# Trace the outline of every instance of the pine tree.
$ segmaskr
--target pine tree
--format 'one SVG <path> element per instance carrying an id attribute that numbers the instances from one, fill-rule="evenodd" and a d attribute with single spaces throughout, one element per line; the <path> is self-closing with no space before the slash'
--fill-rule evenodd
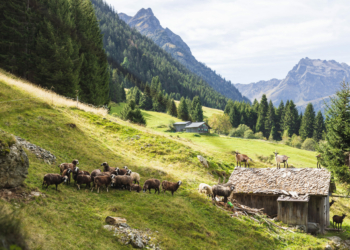
<path id="1" fill-rule="evenodd" d="M 283 125 L 284 131 L 288 131 L 288 135 L 290 138 L 293 134 L 297 134 L 298 132 L 298 126 L 297 128 L 298 122 L 298 112 L 295 105 L 293 101 L 287 101 L 287 102 L 285 110 Z"/>
<path id="2" fill-rule="evenodd" d="M 314 130 L 315 114 L 315 112 L 312 103 L 309 103 L 306 108 L 305 111 L 304 115 L 303 115 L 300 128 L 299 133 L 302 139 L 303 140 L 305 140 L 307 138 L 312 138 Z"/>
<path id="3" fill-rule="evenodd" d="M 276 130 L 275 115 L 275 109 L 271 100 L 270 101 L 269 103 L 267 115 L 265 121 L 265 128 L 266 134 L 263 135 L 266 137 L 268 137 L 271 133 L 273 126 L 275 131 Z M 274 135 L 274 139 L 276 139 L 276 135 Z"/>
<path id="4" fill-rule="evenodd" d="M 313 139 L 317 142 L 322 139 L 323 133 L 325 131 L 325 127 L 324 120 L 321 110 L 320 112 L 319 110 L 315 119 L 313 135 Z"/>
<path id="5" fill-rule="evenodd" d="M 237 115 L 239 115 L 235 106 L 233 106 L 230 111 L 229 115 L 229 119 L 232 126 L 232 127 L 237 128 L 239 126 L 240 122 L 240 117 Z"/>
<path id="6" fill-rule="evenodd" d="M 177 116 L 177 108 L 174 100 L 172 99 L 168 101 L 170 101 L 170 104 L 168 110 L 168 114 L 175 117 Z"/>
<path id="7" fill-rule="evenodd" d="M 121 102 L 125 102 L 126 100 L 126 94 L 123 84 L 121 84 Z"/>
<path id="8" fill-rule="evenodd" d="M 256 126 L 256 130 L 257 132 L 261 132 L 265 135 L 266 134 L 265 127 L 265 122 L 267 114 L 268 108 L 268 104 L 267 99 L 265 94 L 263 94 L 261 101 L 259 105 L 258 118 Z"/>
<path id="9" fill-rule="evenodd" d="M 326 138 L 327 143 L 321 144 L 318 150 L 322 155 L 321 164 L 331 170 L 337 176 L 340 181 L 350 183 L 350 175 L 348 167 L 344 166 L 345 162 L 345 157 L 349 157 L 348 153 L 350 149 L 350 83 L 341 82 L 341 89 L 336 93 L 336 97 L 330 98 L 331 102 L 326 108 L 326 122 L 325 122 L 327 133 Z"/>
<path id="10" fill-rule="evenodd" d="M 279 140 L 281 140 L 282 139 L 283 127 L 284 113 L 285 109 L 284 104 L 282 99 L 279 105 L 279 106 L 276 111 L 276 128 L 278 132 L 278 134 L 277 138 L 274 139 Z"/>
<path id="11" fill-rule="evenodd" d="M 272 126 L 269 136 L 269 140 L 276 140 L 279 136 L 277 129 L 275 125 L 272 125 Z"/>
<path id="12" fill-rule="evenodd" d="M 195 96 L 192 101 L 192 103 L 191 105 L 193 108 L 191 112 L 191 116 L 194 122 L 195 121 L 202 122 L 203 120 L 203 112 L 201 102 L 198 96 Z"/>
<path id="13" fill-rule="evenodd" d="M 189 119 L 189 114 L 187 105 L 186 101 L 184 97 L 182 97 L 180 101 L 180 103 L 177 110 L 178 114 L 177 117 L 182 120 L 184 121 L 188 121 Z"/>

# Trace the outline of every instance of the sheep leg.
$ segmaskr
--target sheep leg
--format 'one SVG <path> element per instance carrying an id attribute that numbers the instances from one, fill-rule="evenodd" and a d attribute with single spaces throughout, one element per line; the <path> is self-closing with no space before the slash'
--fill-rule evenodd
<path id="1" fill-rule="evenodd" d="M 151 193 L 151 188 L 149 188 L 149 193 Z"/>
<path id="2" fill-rule="evenodd" d="M 57 186 L 59 185 L 55 184 L 56 186 L 56 192 L 57 190 Z"/>
<path id="3" fill-rule="evenodd" d="M 97 193 L 99 193 L 99 186 L 97 189 Z"/>
<path id="4" fill-rule="evenodd" d="M 80 186 L 81 185 L 77 184 L 77 189 L 80 190 Z"/>
<path id="5" fill-rule="evenodd" d="M 173 193 L 174 193 L 172 190 L 172 195 L 173 197 Z"/>

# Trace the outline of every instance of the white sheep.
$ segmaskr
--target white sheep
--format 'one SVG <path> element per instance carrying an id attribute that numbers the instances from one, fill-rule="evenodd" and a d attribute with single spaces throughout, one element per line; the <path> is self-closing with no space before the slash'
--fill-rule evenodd
<path id="1" fill-rule="evenodd" d="M 212 194 L 212 190 L 211 186 L 207 185 L 209 184 L 202 183 L 200 184 L 198 189 L 199 193 L 204 193 L 208 196 L 210 197 Z"/>
<path id="2" fill-rule="evenodd" d="M 138 185 L 140 182 L 140 176 L 139 174 L 135 172 L 131 172 L 131 170 L 128 170 L 127 175 L 131 175 L 130 176 L 135 184 L 137 183 Z"/>

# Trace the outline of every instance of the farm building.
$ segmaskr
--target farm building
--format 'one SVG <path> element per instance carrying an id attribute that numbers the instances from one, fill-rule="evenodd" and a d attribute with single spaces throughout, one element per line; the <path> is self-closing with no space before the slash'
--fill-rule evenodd
<path id="1" fill-rule="evenodd" d="M 235 185 L 235 191 L 232 198 L 241 204 L 254 208 L 264 208 L 264 212 L 273 217 L 277 216 L 277 219 L 289 225 L 304 225 L 306 229 L 309 222 L 318 223 L 320 228 L 321 233 L 324 233 L 326 227 L 330 225 L 329 218 L 329 206 L 330 184 L 331 176 L 330 172 L 324 169 L 312 169 L 308 168 L 290 169 L 276 169 L 268 168 L 262 169 L 236 168 L 231 175 L 229 181 Z"/>
<path id="2" fill-rule="evenodd" d="M 211 128 L 210 127 L 209 125 L 204 122 L 178 122 L 173 124 L 177 132 L 185 131 L 191 133 L 209 133 Z"/>
<path id="3" fill-rule="evenodd" d="M 176 132 L 179 132 L 186 131 L 185 128 L 187 125 L 191 124 L 191 121 L 187 121 L 185 122 L 178 122 L 173 124 L 176 130 Z"/>

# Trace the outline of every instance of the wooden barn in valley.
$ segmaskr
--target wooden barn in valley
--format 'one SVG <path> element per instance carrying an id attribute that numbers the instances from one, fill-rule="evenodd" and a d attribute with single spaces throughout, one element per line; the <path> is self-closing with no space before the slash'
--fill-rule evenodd
<path id="1" fill-rule="evenodd" d="M 178 122 L 173 124 L 176 130 L 176 132 L 180 132 L 185 131 L 189 133 L 210 133 L 210 131 L 211 127 L 207 124 L 204 122 L 193 122 L 188 121 L 184 122 Z"/>
<path id="2" fill-rule="evenodd" d="M 322 234 L 326 227 L 330 225 L 329 210 L 329 201 L 331 176 L 330 172 L 324 169 L 297 168 L 291 169 L 280 169 L 266 168 L 262 169 L 246 168 L 235 168 L 229 179 L 235 186 L 235 190 L 232 198 L 241 204 L 254 208 L 264 208 L 264 212 L 269 215 L 277 218 L 283 222 L 290 225 L 304 225 L 306 229 L 309 222 L 318 223 Z"/>

